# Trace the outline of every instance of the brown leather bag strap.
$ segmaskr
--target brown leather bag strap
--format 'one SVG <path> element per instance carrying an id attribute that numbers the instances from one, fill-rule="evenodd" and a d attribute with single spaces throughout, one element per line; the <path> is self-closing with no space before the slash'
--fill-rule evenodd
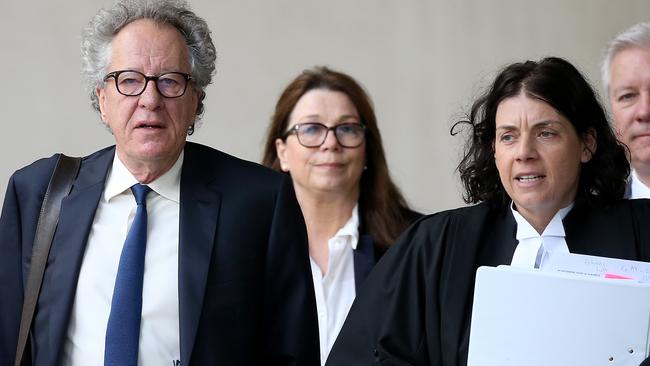
<path id="1" fill-rule="evenodd" d="M 32 249 L 31 263 L 25 290 L 20 327 L 15 360 L 15 366 L 21 366 L 26 347 L 35 310 L 54 233 L 58 222 L 62 199 L 69 194 L 79 169 L 81 158 L 68 156 L 60 154 L 45 195 L 42 204 Z"/>

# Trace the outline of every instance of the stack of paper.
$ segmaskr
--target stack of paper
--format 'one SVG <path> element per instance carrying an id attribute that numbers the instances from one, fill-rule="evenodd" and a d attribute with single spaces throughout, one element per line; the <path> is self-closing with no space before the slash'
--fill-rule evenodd
<path id="1" fill-rule="evenodd" d="M 650 324 L 650 284 L 638 282 L 650 276 L 647 263 L 613 260 L 596 257 L 570 255 L 542 271 L 520 269 L 507 266 L 479 268 L 477 272 L 470 336 L 468 366 L 489 366 L 525 365 L 529 366 L 630 365 L 638 366 L 649 354 L 648 343 Z M 620 277 L 633 278 L 633 280 L 615 279 Z"/>
<path id="2" fill-rule="evenodd" d="M 650 283 L 650 263 L 636 261 L 576 254 L 558 254 L 550 257 L 549 261 L 545 266 L 543 271 L 548 272 L 557 272 L 582 275 L 594 277 L 598 277 L 618 279 L 632 279 L 641 282 Z"/>

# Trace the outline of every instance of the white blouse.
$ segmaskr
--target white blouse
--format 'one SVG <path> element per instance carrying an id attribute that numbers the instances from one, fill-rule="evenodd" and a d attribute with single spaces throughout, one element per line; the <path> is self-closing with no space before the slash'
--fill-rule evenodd
<path id="1" fill-rule="evenodd" d="M 359 224 L 358 205 L 353 209 L 351 218 L 347 222 L 334 236 L 328 240 L 328 269 L 324 276 L 320 268 L 311 257 L 310 260 L 317 307 L 320 345 L 320 355 L 321 365 L 324 365 L 328 355 L 342 327 L 356 294 L 353 253 L 357 246 L 359 235 L 358 228 Z"/>

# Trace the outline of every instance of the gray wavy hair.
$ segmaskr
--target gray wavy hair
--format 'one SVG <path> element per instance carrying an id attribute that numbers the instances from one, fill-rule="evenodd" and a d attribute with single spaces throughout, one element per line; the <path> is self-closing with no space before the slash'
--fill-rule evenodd
<path id="1" fill-rule="evenodd" d="M 601 77 L 606 94 L 609 95 L 609 86 L 611 79 L 611 71 L 610 73 L 611 64 L 614 58 L 619 52 L 632 47 L 650 47 L 650 23 L 638 23 L 619 34 L 608 44 L 601 67 Z"/>
<path id="2" fill-rule="evenodd" d="M 187 3 L 181 0 L 123 0 L 116 3 L 112 8 L 100 10 L 92 19 L 82 33 L 82 41 L 81 45 L 83 74 L 86 82 L 86 86 L 94 109 L 99 111 L 99 102 L 94 90 L 104 84 L 103 77 L 108 72 L 107 68 L 110 63 L 111 43 L 114 36 L 127 25 L 138 19 L 150 19 L 161 24 L 171 25 L 183 35 L 187 44 L 191 69 L 193 87 L 202 94 L 197 110 L 197 117 L 203 113 L 204 107 L 202 100 L 205 94 L 204 90 L 211 82 L 215 69 L 216 51 L 206 22 L 191 11 Z"/>

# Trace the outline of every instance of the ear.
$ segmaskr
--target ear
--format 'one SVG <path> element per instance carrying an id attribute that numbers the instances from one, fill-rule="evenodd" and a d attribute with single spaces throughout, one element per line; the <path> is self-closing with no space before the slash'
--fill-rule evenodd
<path id="1" fill-rule="evenodd" d="M 203 91 L 198 91 L 195 96 L 196 100 L 196 108 L 195 115 L 199 115 L 203 113 L 203 107 L 204 109 L 203 100 L 205 99 L 206 93 Z"/>
<path id="2" fill-rule="evenodd" d="M 281 139 L 279 138 L 275 140 L 276 154 L 277 154 L 280 165 L 281 170 L 284 172 L 289 172 L 289 167 L 287 158 L 286 147 L 287 149 L 285 142 Z"/>
<path id="3" fill-rule="evenodd" d="M 586 163 L 590 161 L 595 153 L 597 148 L 597 133 L 595 129 L 590 128 L 583 134 L 582 139 L 582 143 L 581 162 Z"/>
<path id="4" fill-rule="evenodd" d="M 103 88 L 97 87 L 96 87 L 95 91 L 96 97 L 97 95 L 100 111 L 100 116 L 102 121 L 106 124 L 108 123 L 106 119 L 105 110 L 105 92 Z"/>

